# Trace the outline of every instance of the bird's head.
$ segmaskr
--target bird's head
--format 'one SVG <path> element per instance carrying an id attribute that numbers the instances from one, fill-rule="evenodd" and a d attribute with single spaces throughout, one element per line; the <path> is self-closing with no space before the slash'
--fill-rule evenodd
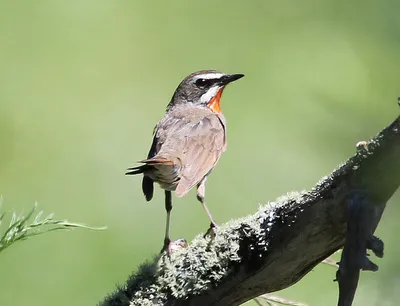
<path id="1" fill-rule="evenodd" d="M 225 86 L 232 82 L 241 78 L 245 75 L 241 74 L 227 74 L 213 70 L 203 70 L 191 74 L 182 81 L 177 88 L 167 108 L 168 110 L 177 105 L 181 105 L 186 103 L 190 103 L 201 106 L 205 106 L 217 113 L 221 113 L 220 104 L 220 99 Z"/>

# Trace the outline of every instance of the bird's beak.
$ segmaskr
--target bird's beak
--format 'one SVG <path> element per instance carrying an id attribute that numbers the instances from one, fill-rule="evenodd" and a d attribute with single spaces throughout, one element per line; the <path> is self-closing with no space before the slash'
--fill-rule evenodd
<path id="1" fill-rule="evenodd" d="M 224 86 L 243 77 L 244 77 L 244 74 L 232 74 L 230 75 L 225 75 L 220 78 L 219 83 L 223 86 Z"/>

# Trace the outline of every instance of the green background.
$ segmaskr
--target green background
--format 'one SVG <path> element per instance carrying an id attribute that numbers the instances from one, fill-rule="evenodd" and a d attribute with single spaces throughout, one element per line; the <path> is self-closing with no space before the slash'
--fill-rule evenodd
<path id="1" fill-rule="evenodd" d="M 109 230 L 98 232 L 79 230 L 47 234 L 15 245 L 0 255 L 0 305 L 69 305 L 94 305 L 125 280 L 139 264 L 159 251 L 162 243 L 165 216 L 162 192 L 157 187 L 154 200 L 147 204 L 141 194 L 140 177 L 124 177 L 124 170 L 146 156 L 151 143 L 152 130 L 181 79 L 195 70 L 215 69 L 230 73 L 244 73 L 246 77 L 231 85 L 224 93 L 222 107 L 228 122 L 228 149 L 208 181 L 207 192 L 208 206 L 219 223 L 257 211 L 259 203 L 265 203 L 288 191 L 307 189 L 354 153 L 356 142 L 370 138 L 399 114 L 396 98 L 400 93 L 400 1 L 232 1 L 96 1 L 92 0 L 52 1 L 1 1 L 0 5 L 0 192 L 3 196 L 3 210 L 28 212 L 36 200 L 45 212 L 55 212 L 57 217 L 94 225 L 107 225 Z M 378 273 L 363 273 L 354 305 L 400 305 L 400 250 L 397 234 L 400 230 L 398 205 L 400 196 L 398 191 L 388 205 L 377 233 L 386 243 L 385 259 L 376 261 L 381 266 Z M 337 284 L 332 282 L 336 270 L 327 266 L 318 266 L 297 284 L 278 294 L 314 305 L 336 305 Z M 187 197 L 174 200 L 171 233 L 173 238 L 184 237 L 189 240 L 207 228 L 207 218 L 192 191 Z"/>

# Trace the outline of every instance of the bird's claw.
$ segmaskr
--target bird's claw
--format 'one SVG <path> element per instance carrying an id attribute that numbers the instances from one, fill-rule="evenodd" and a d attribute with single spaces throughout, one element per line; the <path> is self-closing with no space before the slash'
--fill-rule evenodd
<path id="1" fill-rule="evenodd" d="M 210 225 L 210 226 L 204 235 L 203 238 L 206 238 L 207 236 L 211 237 L 211 241 L 212 240 L 215 238 L 216 234 L 216 230 L 218 227 L 218 226 L 215 222 L 211 222 Z"/>
<path id="2" fill-rule="evenodd" d="M 188 244 L 187 242 L 184 238 L 180 238 L 176 240 L 172 241 L 168 238 L 165 238 L 163 247 L 160 253 L 163 254 L 165 251 L 168 256 L 169 256 L 174 252 L 180 249 L 185 248 L 189 245 Z"/>
<path id="3" fill-rule="evenodd" d="M 180 238 L 176 240 L 171 242 L 170 243 L 168 247 L 168 253 L 170 254 L 176 251 L 181 249 L 189 247 L 187 242 L 184 238 Z"/>

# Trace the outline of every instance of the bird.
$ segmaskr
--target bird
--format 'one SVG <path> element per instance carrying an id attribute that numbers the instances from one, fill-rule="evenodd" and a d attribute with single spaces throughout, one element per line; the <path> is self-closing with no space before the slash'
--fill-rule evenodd
<path id="1" fill-rule="evenodd" d="M 152 201 L 154 190 L 154 183 L 158 183 L 165 193 L 165 201 L 166 219 L 163 251 L 167 250 L 171 242 L 169 234 L 170 220 L 172 205 L 172 191 L 178 197 L 184 197 L 195 185 L 197 189 L 197 199 L 203 207 L 210 220 L 210 229 L 214 229 L 217 225 L 212 216 L 205 202 L 205 185 L 208 177 L 213 170 L 227 146 L 227 127 L 226 120 L 221 110 L 220 100 L 226 86 L 230 83 L 242 78 L 245 74 L 227 74 L 213 70 L 202 70 L 190 74 L 180 82 L 166 108 L 166 113 L 154 128 L 152 144 L 146 159 L 139 161 L 141 165 L 127 169 L 126 175 L 143 174 L 142 183 L 142 190 L 147 201 Z"/>

